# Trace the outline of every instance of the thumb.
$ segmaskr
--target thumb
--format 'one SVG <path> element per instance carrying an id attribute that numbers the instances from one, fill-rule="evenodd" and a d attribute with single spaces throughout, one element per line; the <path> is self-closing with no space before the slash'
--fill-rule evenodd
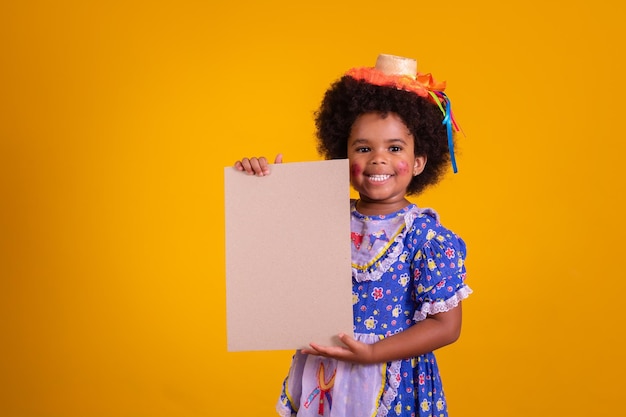
<path id="1" fill-rule="evenodd" d="M 283 157 L 282 153 L 278 153 L 276 157 L 274 162 L 275 164 L 279 164 L 283 162 Z"/>
<path id="2" fill-rule="evenodd" d="M 357 344 L 355 339 L 352 337 L 344 333 L 340 333 L 338 336 L 338 337 L 342 343 L 344 343 L 346 346 L 351 347 L 355 346 Z"/>

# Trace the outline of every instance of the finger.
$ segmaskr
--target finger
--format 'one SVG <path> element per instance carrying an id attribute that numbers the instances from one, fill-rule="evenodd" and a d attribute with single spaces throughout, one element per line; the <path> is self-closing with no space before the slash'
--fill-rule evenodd
<path id="1" fill-rule="evenodd" d="M 328 346 L 324 346 L 314 343 L 310 343 L 310 351 L 315 352 L 311 354 L 313 354 L 321 356 L 333 356 L 337 353 L 333 351 L 336 350 L 336 347 Z"/>
<path id="2" fill-rule="evenodd" d="M 315 352 L 315 354 L 322 354 L 324 349 L 323 347 L 314 343 L 309 343 L 310 349 L 306 349 Z"/>
<path id="3" fill-rule="evenodd" d="M 374 357 L 373 346 L 372 344 L 366 344 L 357 340 L 353 336 L 342 333 L 338 335 L 341 342 L 345 344 L 346 347 L 344 349 L 350 352 L 354 356 L 351 356 L 352 360 L 356 361 L 356 362 L 365 364 L 370 363 L 375 363 Z"/>
<path id="4" fill-rule="evenodd" d="M 262 177 L 264 173 L 263 172 L 263 168 L 262 166 L 264 159 L 266 164 L 267 162 L 264 157 L 259 157 L 261 158 L 250 158 L 250 167 L 254 175 L 259 175 L 257 176 Z"/>
<path id="5" fill-rule="evenodd" d="M 251 165 L 249 158 L 244 158 L 240 161 L 237 161 L 235 165 L 236 168 L 240 170 L 244 171 L 248 174 L 254 174 Z"/>
<path id="6" fill-rule="evenodd" d="M 270 167 L 268 162 L 266 158 L 264 157 L 260 157 L 259 159 L 259 163 L 261 171 L 263 175 L 269 175 L 270 173 Z"/>
<path id="7" fill-rule="evenodd" d="M 276 155 L 274 163 L 277 164 L 279 164 L 283 162 L 283 155 L 284 154 L 280 153 Z"/>
<path id="8" fill-rule="evenodd" d="M 301 349 L 301 352 L 305 354 L 314 355 L 318 356 L 323 354 L 318 348 L 320 347 L 319 346 L 312 343 L 311 343 L 308 348 L 305 348 Z"/>
<path id="9" fill-rule="evenodd" d="M 357 341 L 357 340 L 350 336 L 345 334 L 340 334 L 339 337 L 340 341 L 345 345 L 345 349 L 355 354 L 356 354 L 361 351 L 362 351 L 362 343 Z"/>
<path id="10" fill-rule="evenodd" d="M 351 348 L 355 347 L 358 343 L 354 338 L 344 333 L 340 333 L 338 336 L 339 340 L 343 343 L 348 347 Z"/>
<path id="11" fill-rule="evenodd" d="M 331 357 L 339 359 L 344 359 L 348 357 L 352 352 L 345 347 L 341 346 L 322 346 L 312 343 L 310 345 L 313 350 L 315 350 L 316 354 L 322 356 Z"/>

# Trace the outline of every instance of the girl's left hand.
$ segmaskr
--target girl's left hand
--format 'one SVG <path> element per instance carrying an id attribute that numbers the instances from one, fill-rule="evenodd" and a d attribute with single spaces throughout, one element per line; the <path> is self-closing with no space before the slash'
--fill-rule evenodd
<path id="1" fill-rule="evenodd" d="M 339 360 L 361 364 L 369 364 L 376 363 L 374 356 L 374 350 L 372 345 L 361 342 L 341 332 L 338 336 L 341 341 L 346 346 L 322 346 L 314 343 L 310 343 L 310 348 L 302 349 L 302 353 L 333 358 Z"/>

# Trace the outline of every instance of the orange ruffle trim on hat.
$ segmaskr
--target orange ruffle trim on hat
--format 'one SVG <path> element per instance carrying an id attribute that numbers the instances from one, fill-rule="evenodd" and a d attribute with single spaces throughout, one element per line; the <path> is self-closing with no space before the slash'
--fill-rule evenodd
<path id="1" fill-rule="evenodd" d="M 437 82 L 430 73 L 426 74 L 417 73 L 415 80 L 411 76 L 401 75 L 388 75 L 374 68 L 367 67 L 353 68 L 346 72 L 346 75 L 356 79 L 361 80 L 373 85 L 393 87 L 397 89 L 413 92 L 423 97 L 430 97 L 429 91 L 434 91 L 443 92 L 446 87 L 446 82 Z"/>

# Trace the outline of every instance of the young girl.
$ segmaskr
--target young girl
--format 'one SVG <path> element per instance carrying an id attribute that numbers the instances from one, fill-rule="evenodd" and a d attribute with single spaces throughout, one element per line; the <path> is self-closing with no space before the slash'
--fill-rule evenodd
<path id="1" fill-rule="evenodd" d="M 456 172 L 453 150 L 453 120 L 448 99 L 443 92 L 445 84 L 435 82 L 430 75 L 418 74 L 415 60 L 381 54 L 374 68 L 358 68 L 350 70 L 327 91 L 316 117 L 319 151 L 328 159 L 349 158 L 351 186 L 359 193 L 359 199 L 351 201 L 352 295 L 355 337 L 339 334 L 343 346 L 321 346 L 315 343 L 295 354 L 277 406 L 280 416 L 370 417 L 375 416 L 447 416 L 447 406 L 436 360 L 433 351 L 457 340 L 461 329 L 461 301 L 472 292 L 465 282 L 465 243 L 441 224 L 434 210 L 419 208 L 406 199 L 406 195 L 415 195 L 439 180 L 451 162 Z M 235 164 L 236 169 L 261 176 L 270 174 L 267 159 L 262 158 L 243 158 Z M 274 163 L 283 161 L 280 154 Z"/>

